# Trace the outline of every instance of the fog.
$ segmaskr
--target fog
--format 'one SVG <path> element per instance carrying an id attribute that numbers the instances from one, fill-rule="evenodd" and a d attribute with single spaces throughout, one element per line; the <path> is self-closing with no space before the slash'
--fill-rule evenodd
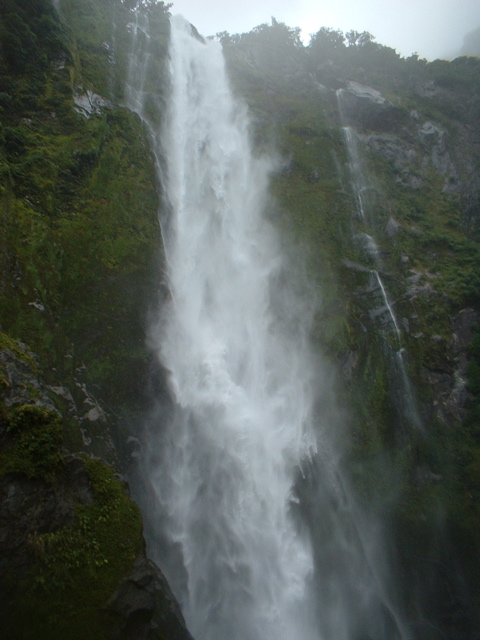
<path id="1" fill-rule="evenodd" d="M 172 12 L 182 14 L 194 24 L 203 35 L 212 35 L 220 31 L 235 33 L 245 32 L 262 23 L 270 23 L 272 16 L 292 27 L 301 27 L 303 41 L 308 43 L 309 35 L 323 26 L 344 31 L 354 30 L 371 32 L 378 43 L 390 46 L 404 57 L 416 53 L 421 57 L 430 60 L 440 57 L 452 57 L 460 50 L 465 35 L 480 25 L 480 8 L 478 0 L 298 0 L 294 3 L 290 0 L 244 0 L 234 3 L 228 3 L 223 0 L 174 0 Z"/>

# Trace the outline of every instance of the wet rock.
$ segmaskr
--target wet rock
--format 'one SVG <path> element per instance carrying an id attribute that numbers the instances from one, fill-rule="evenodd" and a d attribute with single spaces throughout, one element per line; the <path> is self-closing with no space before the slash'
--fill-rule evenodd
<path id="1" fill-rule="evenodd" d="M 68 405 L 68 411 L 74 415 L 78 414 L 77 413 L 77 408 L 74 400 L 72 395 L 70 391 L 67 387 L 63 386 L 51 386 L 51 385 L 47 387 L 51 391 L 56 395 L 62 398 L 67 401 Z"/>
<path id="2" fill-rule="evenodd" d="M 453 368 L 450 363 L 444 371 L 424 371 L 425 380 L 434 388 L 434 411 L 438 419 L 448 426 L 458 425 L 465 419 L 468 401 L 471 397 L 467 387 L 467 370 L 468 364 L 467 353 L 468 347 L 473 337 L 473 327 L 480 319 L 480 313 L 473 309 L 467 308 L 460 311 L 452 320 L 452 333 L 450 341 L 450 347 L 453 353 Z M 441 336 L 432 335 L 431 340 L 441 346 L 443 352 L 447 353 L 447 343 Z"/>
<path id="3" fill-rule="evenodd" d="M 425 270 L 425 272 L 419 272 L 413 269 L 408 272 L 411 274 L 406 280 L 407 287 L 406 290 L 406 297 L 410 300 L 414 300 L 420 296 L 429 296 L 437 293 L 429 281 L 436 277 Z"/>
<path id="4" fill-rule="evenodd" d="M 430 163 L 445 179 L 443 190 L 444 193 L 456 193 L 458 185 L 458 177 L 456 169 L 447 147 L 447 137 L 445 132 L 431 122 L 428 121 L 418 128 L 418 134 L 419 139 L 427 150 L 428 154 L 423 163 L 425 171 Z"/>
<path id="5" fill-rule="evenodd" d="M 473 337 L 473 328 L 480 320 L 480 314 L 478 311 L 471 308 L 467 308 L 460 311 L 452 320 L 452 330 L 453 328 L 451 343 L 454 353 L 457 355 L 466 350 Z"/>
<path id="6" fill-rule="evenodd" d="M 57 482 L 50 483 L 38 478 L 29 478 L 22 475 L 8 475 L 0 478 L 0 599 L 8 598 L 11 584 L 4 582 L 7 576 L 14 575 L 18 578 L 27 573 L 35 559 L 35 549 L 32 542 L 38 534 L 51 532 L 72 523 L 75 517 L 75 505 L 80 504 L 90 504 L 92 500 L 91 490 L 83 463 L 78 457 L 71 456 L 66 458 L 64 471 Z"/>
<path id="7" fill-rule="evenodd" d="M 366 99 L 372 103 L 379 105 L 391 104 L 383 97 L 379 91 L 373 88 L 359 83 L 354 81 L 347 81 L 347 90 L 357 97 L 362 99 Z"/>
<path id="8" fill-rule="evenodd" d="M 439 89 L 433 80 L 429 80 L 422 84 L 417 87 L 417 92 L 420 96 L 430 98 L 434 97 L 439 93 Z"/>
<path id="9" fill-rule="evenodd" d="M 2 612 L 12 599 L 18 598 L 18 590 L 22 577 L 28 576 L 40 556 L 46 552 L 40 534 L 51 533 L 75 523 L 79 506 L 92 504 L 94 497 L 83 459 L 76 456 L 67 456 L 63 472 L 55 482 L 49 482 L 16 474 L 7 475 L 0 478 L 0 599 Z M 131 573 L 121 582 L 105 608 L 109 616 L 109 639 L 114 640 L 193 640 L 187 629 L 178 604 L 160 570 L 141 552 L 136 558 Z M 124 482 L 123 478 L 117 476 L 120 482 Z"/>
<path id="10" fill-rule="evenodd" d="M 18 406 L 24 404 L 32 404 L 36 406 L 43 407 L 51 411 L 57 411 L 46 392 L 46 388 L 40 381 L 36 368 L 36 356 L 27 350 L 26 346 L 21 343 L 16 343 L 15 349 L 11 348 L 4 348 L 0 350 L 0 368 L 5 380 L 1 395 L 3 403 L 8 407 Z"/>
<path id="11" fill-rule="evenodd" d="M 372 270 L 359 264 L 348 259 L 344 259 L 343 258 L 342 263 L 347 268 L 366 273 L 370 273 L 373 271 Z"/>
<path id="12" fill-rule="evenodd" d="M 393 162 L 397 170 L 402 171 L 411 166 L 416 158 L 417 154 L 412 144 L 403 140 L 396 135 L 390 134 L 384 134 L 382 135 L 368 135 L 361 137 L 366 145 L 373 151 L 380 154 L 385 158 Z"/>
<path id="13" fill-rule="evenodd" d="M 107 604 L 106 609 L 114 621 L 110 640 L 153 640 L 163 638 L 171 640 L 193 640 L 187 629 L 178 604 L 165 578 L 156 565 L 145 557 L 141 556 L 135 562 L 132 572 L 120 585 Z"/>
<path id="14" fill-rule="evenodd" d="M 473 338 L 473 328 L 480 320 L 480 313 L 476 310 L 467 308 L 460 311 L 452 320 L 452 327 L 451 346 L 454 353 L 455 368 L 453 384 L 452 390 L 447 402 L 447 405 L 451 412 L 459 420 L 464 418 L 466 414 L 466 407 L 470 394 L 467 389 L 467 371 L 468 365 L 467 350 Z"/>
<path id="15" fill-rule="evenodd" d="M 442 372 L 427 371 L 424 378 L 431 384 L 434 391 L 434 397 L 433 408 L 437 419 L 447 426 L 452 427 L 460 424 L 465 417 L 466 413 L 465 407 L 469 396 L 466 387 L 466 379 L 461 376 L 459 371 L 455 371 L 453 375 Z"/>
<path id="16" fill-rule="evenodd" d="M 44 305 L 40 300 L 36 300 L 28 303 L 29 306 L 32 306 L 42 312 L 45 312 L 46 309 Z"/>
<path id="17" fill-rule="evenodd" d="M 431 140 L 442 140 L 445 133 L 430 122 L 426 122 L 420 127 L 419 132 L 420 137 L 424 139 Z"/>
<path id="18" fill-rule="evenodd" d="M 106 421 L 104 412 L 103 411 L 100 406 L 97 406 L 93 407 L 84 415 L 82 419 L 85 420 L 92 422 L 100 421 L 104 422 Z"/>
<path id="19" fill-rule="evenodd" d="M 47 393 L 51 392 L 65 403 L 71 419 L 77 421 L 86 446 L 98 449 L 100 440 L 105 449 L 110 446 L 110 438 L 106 430 L 104 412 L 83 384 L 79 383 L 72 390 L 75 395 L 64 385 L 45 385 L 38 371 L 36 356 L 21 343 L 4 337 L 4 347 L 0 350 L 1 400 L 4 406 L 4 413 L 0 431 L 0 452 L 3 456 L 3 466 L 0 470 L 0 616 L 24 598 L 24 579 L 38 571 L 38 562 L 46 553 L 44 535 L 77 527 L 79 507 L 90 505 L 98 499 L 86 470 L 86 456 L 59 452 L 58 473 L 51 475 L 31 474 L 32 466 L 5 467 L 6 456 L 15 445 L 14 436 L 7 429 L 11 412 L 25 404 L 58 413 Z M 141 551 L 137 557 L 130 575 L 120 583 L 107 608 L 111 617 L 110 640 L 192 640 L 175 599 L 159 569 Z M 98 422 L 98 429 L 94 438 L 81 427 L 85 424 L 94 427 Z M 83 419 L 78 416 L 77 409 L 82 404 L 89 408 Z M 128 488 L 123 477 L 116 473 L 115 479 L 122 484 L 128 497 Z M 35 455 L 44 455 L 40 449 Z M 61 448 L 61 437 L 57 447 Z"/>
<path id="20" fill-rule="evenodd" d="M 76 112 L 85 116 L 88 120 L 92 115 L 101 114 L 103 110 L 107 109 L 109 110 L 113 108 L 113 106 L 108 100 L 89 90 L 85 90 L 81 87 L 77 87 L 73 97 L 75 106 L 74 108 Z"/>
<path id="21" fill-rule="evenodd" d="M 397 130 L 407 121 L 409 117 L 408 113 L 396 107 L 382 96 L 380 92 L 373 88 L 353 81 L 348 81 L 345 89 L 341 89 L 338 94 L 343 118 L 347 123 L 361 126 L 370 129 L 380 131 L 392 131 Z"/>
<path id="22" fill-rule="evenodd" d="M 46 385 L 37 368 L 37 358 L 35 354 L 29 351 L 26 346 L 19 342 L 12 342 L 11 348 L 5 347 L 0 350 L 0 373 L 4 379 L 4 383 L 1 389 L 1 400 L 7 408 L 23 405 L 32 405 L 55 412 L 60 413 L 49 395 L 53 393 L 68 404 L 65 408 L 60 404 L 61 410 L 78 423 L 79 430 L 82 437 L 83 449 L 91 455 L 101 457 L 109 463 L 114 465 L 118 463 L 118 456 L 114 445 L 106 415 L 101 405 L 87 389 L 85 384 L 77 382 L 71 390 L 64 385 Z M 0 436 L 5 426 L 0 423 Z"/>
<path id="23" fill-rule="evenodd" d="M 385 233 L 388 238 L 392 238 L 396 236 L 402 225 L 398 222 L 392 217 L 390 217 L 388 221 L 385 229 Z"/>
<path id="24" fill-rule="evenodd" d="M 344 380 L 349 381 L 352 379 L 355 370 L 358 364 L 358 353 L 355 351 L 350 351 L 346 354 L 345 354 L 341 361 L 341 375 Z"/>
<path id="25" fill-rule="evenodd" d="M 405 178 L 406 183 L 410 188 L 415 189 L 419 189 L 423 184 L 423 180 L 421 177 L 407 173 L 406 177 Z"/>

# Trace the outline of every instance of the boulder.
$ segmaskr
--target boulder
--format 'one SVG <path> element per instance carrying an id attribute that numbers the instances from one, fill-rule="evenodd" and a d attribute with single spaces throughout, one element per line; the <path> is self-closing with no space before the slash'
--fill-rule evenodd
<path id="1" fill-rule="evenodd" d="M 193 640 L 187 629 L 178 604 L 165 578 L 156 565 L 145 557 L 141 556 L 136 560 L 132 571 L 119 586 L 106 606 L 106 610 L 113 620 L 111 635 L 111 640 L 154 640 L 158 638 L 167 638 L 171 640 Z"/>

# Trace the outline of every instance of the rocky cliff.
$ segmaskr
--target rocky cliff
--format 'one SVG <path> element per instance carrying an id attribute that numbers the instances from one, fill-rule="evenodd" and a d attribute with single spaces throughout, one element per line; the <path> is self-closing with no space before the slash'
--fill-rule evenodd
<path id="1" fill-rule="evenodd" d="M 286 250 L 304 253 L 310 279 L 321 300 L 313 334 L 318 351 L 328 360 L 344 416 L 344 467 L 359 505 L 370 518 L 384 521 L 392 566 L 396 566 L 400 607 L 411 622 L 413 637 L 465 639 L 480 633 L 479 546 L 480 439 L 479 422 L 480 183 L 478 178 L 480 142 L 480 60 L 469 57 L 429 63 L 414 56 L 405 60 L 364 33 L 347 41 L 341 33 L 322 28 L 305 48 L 296 30 L 274 21 L 243 35 L 220 34 L 234 87 L 252 114 L 256 149 L 275 153 L 278 159 L 268 214 L 280 230 Z M 5 0 L 0 7 L 0 201 L 1 212 L 0 479 L 1 611 L 5 638 L 188 638 L 180 612 L 160 572 L 145 558 L 141 519 L 118 471 L 128 469 L 130 436 L 141 437 L 140 427 L 149 405 L 150 356 L 144 342 L 147 318 L 160 299 L 158 274 L 162 261 L 157 220 L 159 198 L 148 137 L 137 116 L 124 107 L 130 33 L 136 3 L 118 0 L 29 0 Z M 157 92 L 164 92 L 163 70 L 168 42 L 168 10 L 163 3 L 147 2 L 142 6 L 156 26 Z"/>
<path id="2" fill-rule="evenodd" d="M 479 239 L 480 59 L 468 57 L 429 63 L 414 56 L 405 60 L 364 33 L 348 40 L 342 33 L 322 28 L 305 48 L 299 40 L 298 31 L 273 20 L 271 25 L 262 25 L 245 35 L 221 34 L 234 85 L 255 116 L 257 147 L 280 149 L 280 169 L 271 186 L 276 202 L 270 211 L 288 238 L 294 237 L 306 253 L 312 279 L 319 285 L 321 302 L 315 332 L 318 347 L 330 358 L 337 377 L 339 399 L 347 409 L 345 468 L 358 499 L 374 526 L 377 516 L 387 525 L 392 566 L 397 562 L 401 605 L 415 637 L 473 638 L 479 632 L 479 592 L 476 577 L 479 571 L 478 512 L 479 467 L 478 394 Z"/>
<path id="3" fill-rule="evenodd" d="M 119 474 L 121 457 L 128 454 L 126 424 L 137 423 L 144 404 L 149 361 L 144 335 L 149 303 L 155 305 L 157 286 L 153 278 L 159 262 L 158 201 L 152 155 L 138 118 L 121 106 L 126 46 L 119 34 L 115 52 L 110 43 L 117 22 L 125 40 L 132 9 L 119 2 L 57 3 L 55 9 L 49 0 L 3 2 L 0 11 L 0 199 L 1 216 L 0 405 L 0 607 L 2 638 L 190 638 L 175 600 L 158 568 L 146 559 L 140 512 L 130 497 L 124 477 Z M 158 19 L 168 34 L 168 19 L 162 6 L 158 8 Z"/>

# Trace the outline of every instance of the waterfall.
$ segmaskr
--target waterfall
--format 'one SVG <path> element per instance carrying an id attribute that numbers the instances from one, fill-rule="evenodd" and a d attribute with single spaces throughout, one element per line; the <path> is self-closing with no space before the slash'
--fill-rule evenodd
<path id="1" fill-rule="evenodd" d="M 170 216 L 163 230 L 170 298 L 151 337 L 161 362 L 167 372 L 176 409 L 164 434 L 151 438 L 148 474 L 162 512 L 162 537 L 177 552 L 180 566 L 166 575 L 180 600 L 187 623 L 196 640 L 314 640 L 313 617 L 310 606 L 313 559 L 309 536 L 293 516 L 297 501 L 293 485 L 303 463 L 315 452 L 315 438 L 310 425 L 314 400 L 314 363 L 307 343 L 314 305 L 289 282 L 277 235 L 264 216 L 272 161 L 254 156 L 249 139 L 249 122 L 245 108 L 234 100 L 229 87 L 220 43 L 193 37 L 190 26 L 182 17 L 173 17 L 171 25 L 169 106 L 156 154 L 167 158 L 163 178 Z M 142 116 L 145 70 L 134 66 L 147 58 L 133 38 L 129 102 Z M 144 44 L 148 43 L 147 24 L 137 22 L 133 29 Z M 150 544 L 150 555 L 160 560 L 162 551 Z"/>
<path id="2" fill-rule="evenodd" d="M 192 34 L 190 25 L 181 17 L 172 18 L 168 98 L 161 94 L 165 79 L 156 77 L 148 12 L 138 12 L 130 26 L 131 39 L 126 104 L 140 115 L 150 134 L 164 203 L 161 218 L 168 296 L 151 331 L 151 344 L 168 378 L 170 402 L 160 399 L 147 429 L 139 500 L 143 506 L 149 556 L 161 566 L 181 605 L 188 626 L 196 640 L 351 640 L 365 637 L 409 640 L 384 544 L 383 525 L 366 517 L 357 506 L 342 464 L 343 419 L 333 400 L 329 379 L 308 342 L 316 306 L 314 289 L 282 253 L 283 245 L 264 212 L 269 204 L 268 182 L 275 163 L 252 152 L 247 110 L 235 100 L 229 87 L 220 44 Z M 389 317 L 395 317 L 377 270 L 362 268 L 374 281 Z M 361 231 L 361 240 L 372 260 L 379 260 L 375 238 Z"/>
<path id="3" fill-rule="evenodd" d="M 366 220 L 366 212 L 365 193 L 369 190 L 364 181 L 363 173 L 361 169 L 361 161 L 358 149 L 355 135 L 351 127 L 344 126 L 342 130 L 346 142 L 346 146 L 349 154 L 351 181 L 356 202 L 359 217 L 364 223 Z M 337 93 L 338 100 L 340 101 L 340 93 Z"/>
<path id="4" fill-rule="evenodd" d="M 388 299 L 386 291 L 383 283 L 378 272 L 375 270 L 372 272 L 378 284 L 378 287 L 381 293 L 381 296 L 384 302 L 388 315 L 397 335 L 398 339 L 400 339 L 400 330 L 397 321 L 390 303 Z"/>
<path id="5" fill-rule="evenodd" d="M 357 217 L 365 227 L 374 227 L 367 195 L 372 190 L 365 177 L 356 137 L 354 130 L 348 126 L 344 126 L 343 131 L 349 162 L 349 169 L 351 186 L 355 200 Z M 385 286 L 377 268 L 368 270 L 372 275 L 372 291 L 379 290 L 382 306 L 371 310 L 371 317 L 386 315 L 397 338 L 401 339 L 400 329 L 392 305 L 389 300 Z M 374 237 L 365 231 L 354 233 L 354 240 L 359 241 L 360 246 L 376 267 L 380 264 L 380 253 Z M 342 89 L 337 92 L 338 105 L 341 105 Z"/>
<path id="6" fill-rule="evenodd" d="M 393 334 L 396 351 L 390 345 L 386 348 L 390 354 L 392 375 L 394 379 L 392 395 L 399 414 L 407 427 L 417 430 L 422 428 L 422 422 L 417 408 L 413 390 L 408 377 L 404 361 L 405 349 L 402 344 L 402 337 L 401 330 L 386 288 L 380 273 L 381 267 L 381 254 L 374 236 L 374 231 L 376 226 L 372 208 L 367 197 L 368 193 L 374 191 L 368 181 L 365 173 L 361 156 L 358 147 L 357 135 L 352 127 L 345 125 L 346 119 L 342 102 L 345 90 L 340 88 L 336 93 L 340 117 L 344 125 L 342 129 L 349 161 L 348 165 L 351 185 L 355 202 L 356 209 L 355 214 L 361 225 L 368 230 L 370 234 L 365 231 L 356 231 L 353 235 L 354 243 L 360 246 L 366 256 L 368 261 L 374 265 L 374 269 L 361 267 L 362 272 L 369 274 L 369 282 L 364 291 L 372 297 L 372 305 L 369 311 L 369 315 L 372 320 L 379 318 L 383 323 L 382 332 Z M 378 307 L 378 299 L 382 303 Z M 388 325 L 389 331 L 385 331 Z"/>

